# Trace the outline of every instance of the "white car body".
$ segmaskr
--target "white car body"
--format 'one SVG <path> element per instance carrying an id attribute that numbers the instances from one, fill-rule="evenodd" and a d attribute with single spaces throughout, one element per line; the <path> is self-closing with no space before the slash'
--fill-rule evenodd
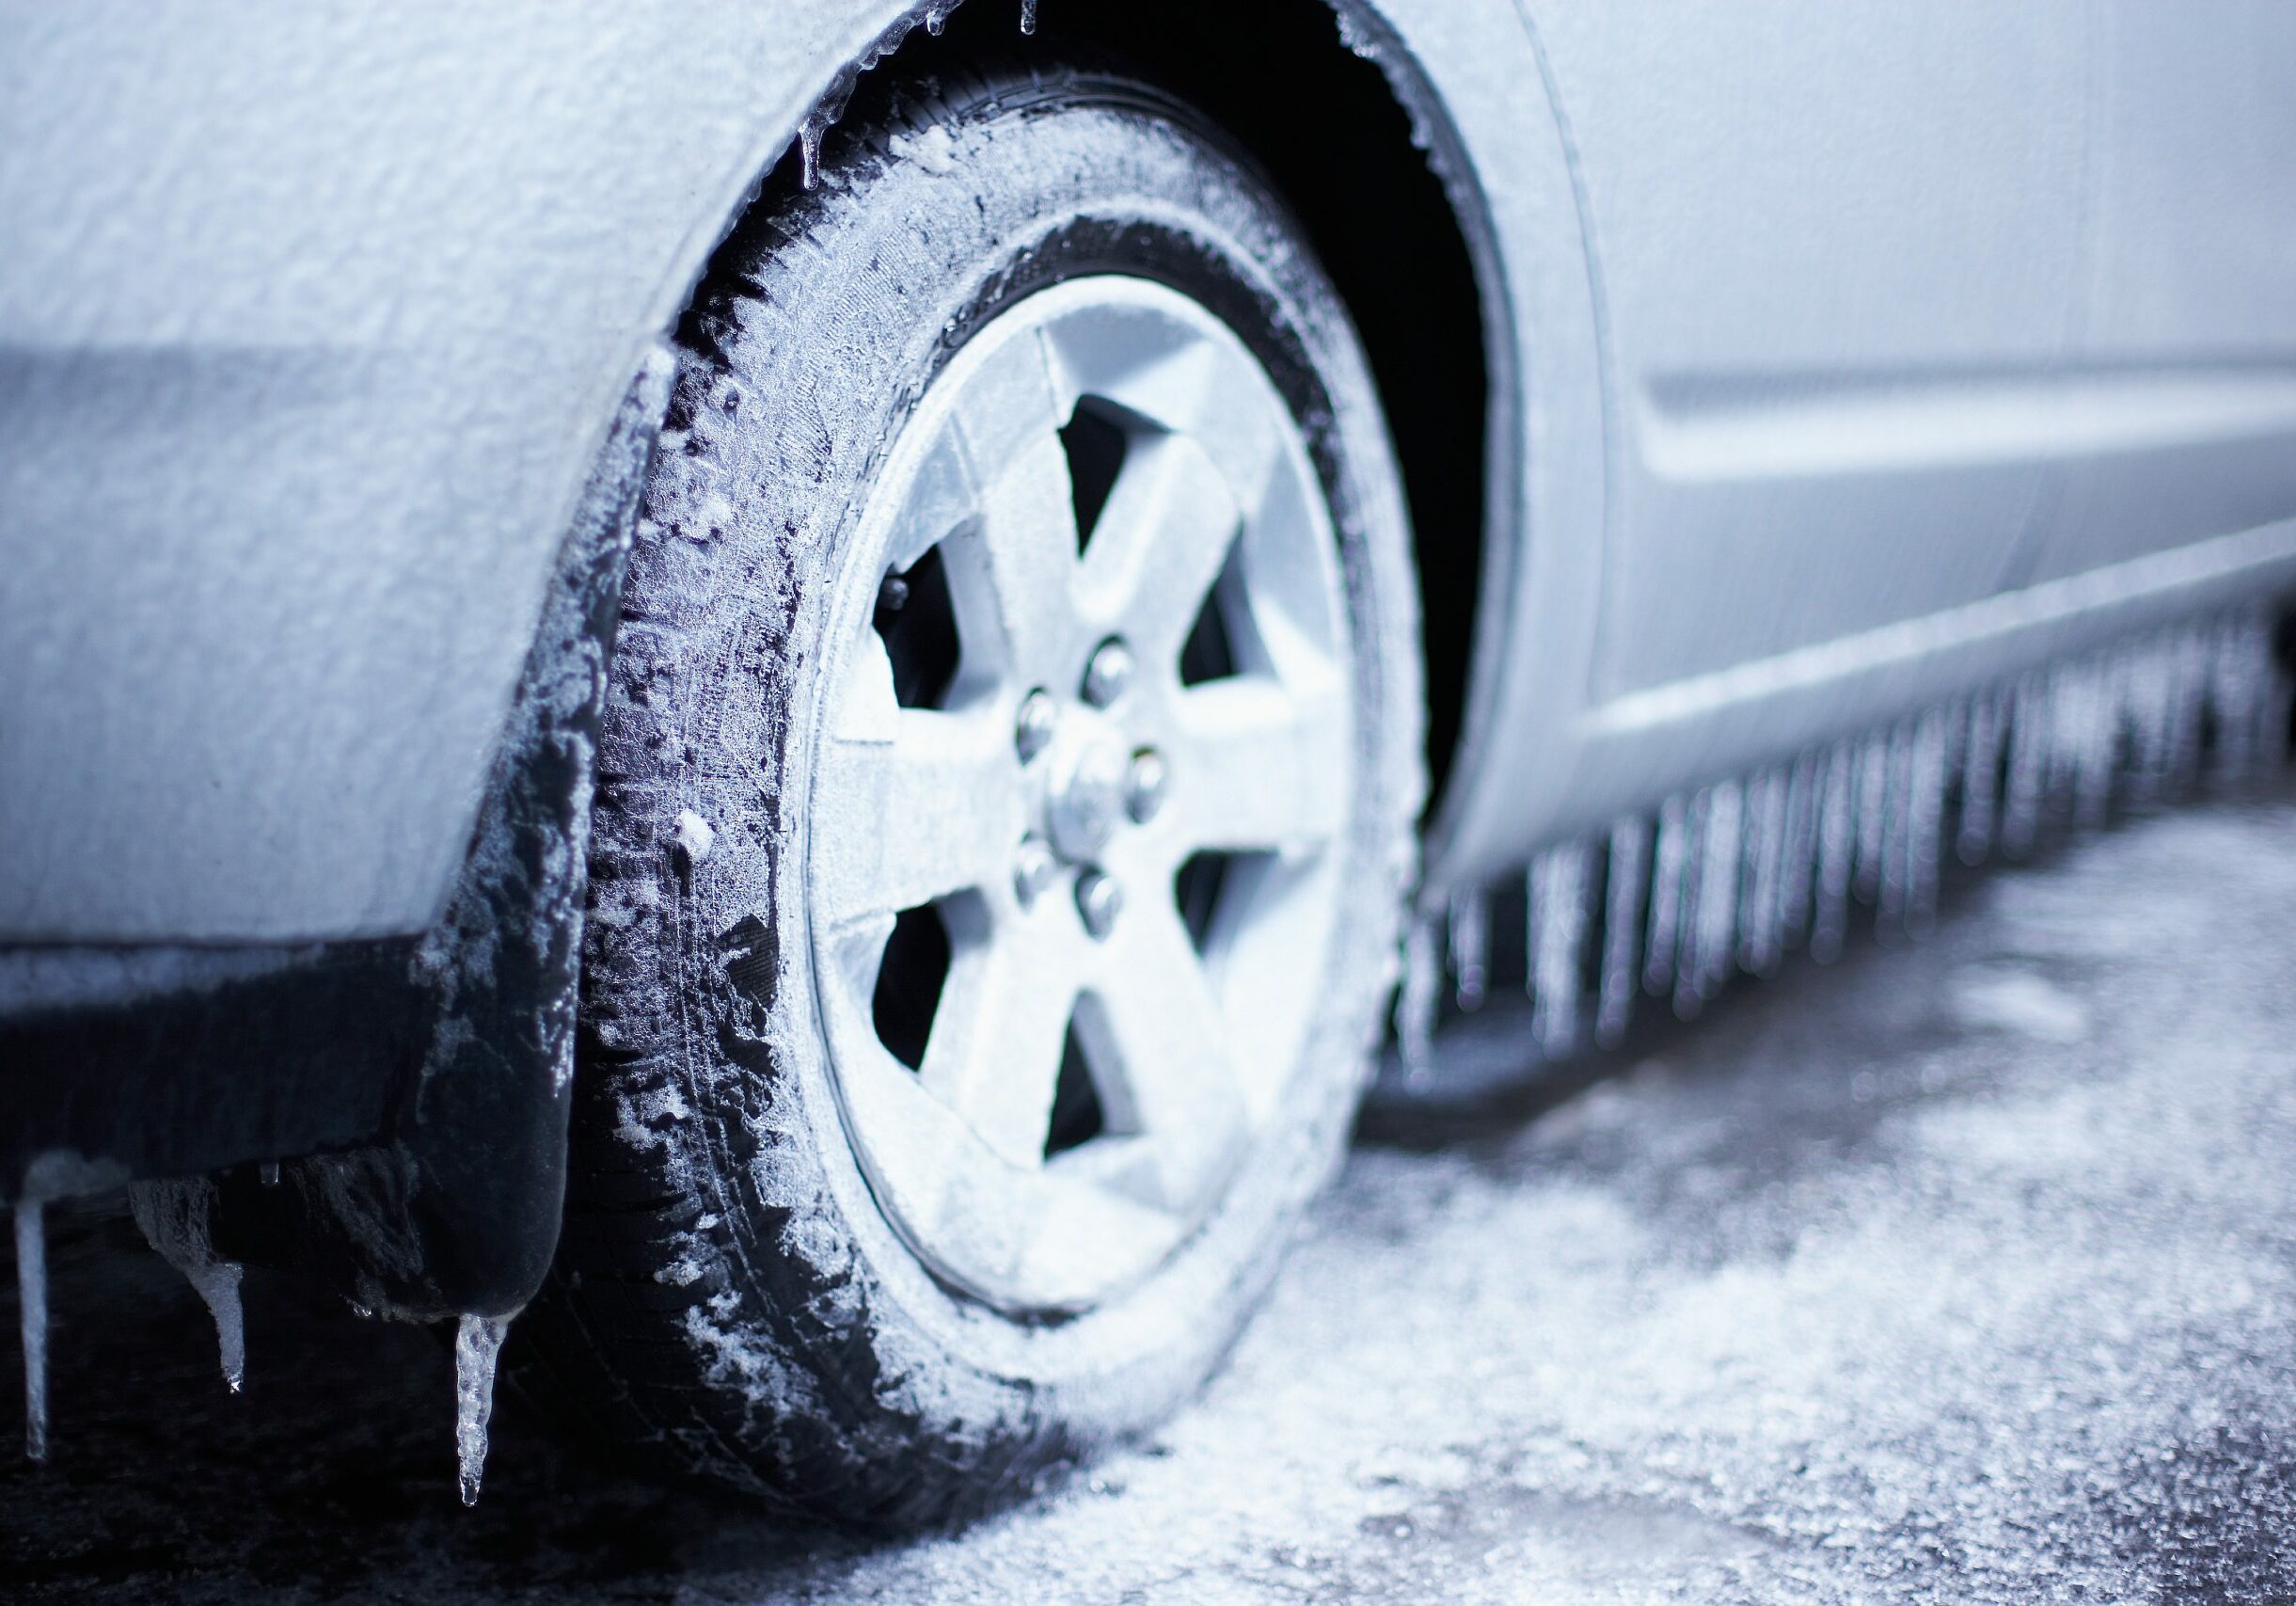
<path id="1" fill-rule="evenodd" d="M 1352 37 L 1412 82 L 1478 262 L 1493 384 L 1488 545 L 1463 748 L 1430 829 L 1426 883 L 1436 892 L 1518 866 L 1542 844 L 1707 776 L 1758 763 L 2167 614 L 2296 585 L 2296 10 L 2263 0 L 2207 4 L 1608 6 L 1553 0 L 1342 0 Z M 693 5 L 14 4 L 0 8 L 0 946 L 285 945 L 419 933 L 449 898 L 571 512 L 614 408 L 753 185 L 850 64 L 915 9 L 886 0 Z"/>

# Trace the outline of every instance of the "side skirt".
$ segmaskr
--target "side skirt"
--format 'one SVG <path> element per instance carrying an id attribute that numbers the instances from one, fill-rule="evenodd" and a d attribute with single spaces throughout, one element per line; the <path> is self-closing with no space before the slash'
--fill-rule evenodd
<path id="1" fill-rule="evenodd" d="M 2206 788 L 2237 787 L 2284 763 L 2290 740 L 2289 633 L 2271 608 L 2250 608 L 2170 625 L 1929 708 L 1867 733 L 1807 748 L 1765 768 L 1681 791 L 1594 835 L 1553 844 L 1517 876 L 1469 889 L 1421 908 L 1410 942 L 1383 1097 L 1452 1097 L 1435 1044 L 1510 993 L 1527 1004 L 1529 1058 L 1548 1063 L 1623 1041 L 1639 1003 L 1688 1020 L 1739 976 L 1766 977 L 1796 948 L 1824 962 L 1839 955 L 1855 919 L 1869 919 L 1882 936 L 1919 935 L 1931 925 L 1947 856 L 1969 866 L 2032 853 L 2046 834 L 2102 827 L 2115 809 L 2154 809 Z"/>

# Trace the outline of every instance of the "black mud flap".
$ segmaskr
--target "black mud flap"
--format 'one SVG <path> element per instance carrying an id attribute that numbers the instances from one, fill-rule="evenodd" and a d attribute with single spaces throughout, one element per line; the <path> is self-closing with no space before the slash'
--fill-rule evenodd
<path id="1" fill-rule="evenodd" d="M 461 882 L 444 919 L 417 945 L 405 978 L 420 1001 L 420 1048 L 394 1095 L 383 1143 L 287 1162 L 277 1177 L 242 1168 L 217 1193 L 215 1241 L 222 1251 L 319 1274 L 362 1307 L 404 1320 L 512 1315 L 542 1286 L 557 1245 L 563 1199 L 596 741 L 632 527 L 674 368 L 669 354 L 657 348 L 625 397 L 577 513 L 490 778 Z"/>

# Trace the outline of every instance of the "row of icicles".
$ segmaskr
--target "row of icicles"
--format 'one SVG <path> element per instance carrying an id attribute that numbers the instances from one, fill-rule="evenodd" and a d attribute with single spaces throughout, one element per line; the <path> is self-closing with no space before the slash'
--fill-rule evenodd
<path id="1" fill-rule="evenodd" d="M 182 1274 L 209 1310 L 215 1326 L 222 1375 L 231 1394 L 241 1393 L 245 1380 L 244 1319 L 240 1294 L 243 1267 L 215 1254 L 209 1228 L 216 1187 L 212 1179 L 132 1184 L 129 1191 L 132 1212 L 152 1248 Z M 49 1311 L 43 1201 L 26 1197 L 14 1205 L 25 1413 L 25 1455 L 36 1462 L 48 1458 L 47 1365 Z M 476 1503 L 485 1459 L 497 1362 L 510 1319 L 464 1315 L 459 1321 L 454 1347 L 456 1380 L 455 1442 L 463 1503 Z M 277 1167 L 264 1166 L 265 1182 L 276 1182 Z"/>
<path id="2" fill-rule="evenodd" d="M 1559 844 L 1535 858 L 1523 877 L 1519 979 L 1530 1002 L 1530 1039 L 1543 1058 L 1622 1041 L 1639 995 L 1669 1002 L 1677 1017 L 1692 1017 L 1734 974 L 1766 975 L 1797 947 L 1824 962 L 1839 954 L 1856 905 L 1869 906 L 1883 933 L 1920 933 L 1933 921 L 1944 853 L 1973 867 L 1997 854 L 2026 855 L 2052 825 L 2100 826 L 2115 803 L 2143 808 L 2255 777 L 2285 756 L 2288 736 L 2288 685 L 2267 613 L 2244 612 L 2174 625 L 1750 773 L 1668 797 L 1654 814 L 1621 818 L 1606 834 Z M 1441 1016 L 1481 1009 L 1496 987 L 1493 886 L 1462 892 L 1413 927 L 1397 1012 L 1397 1040 L 1407 1076 L 1425 1076 Z"/>

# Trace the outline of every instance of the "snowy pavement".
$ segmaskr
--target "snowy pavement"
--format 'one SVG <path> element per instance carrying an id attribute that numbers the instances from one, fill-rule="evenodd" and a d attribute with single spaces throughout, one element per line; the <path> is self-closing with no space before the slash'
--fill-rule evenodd
<path id="1" fill-rule="evenodd" d="M 773 1527 L 705 1497 L 632 1483 L 553 1441 L 506 1402 L 480 1508 L 455 1504 L 448 1354 L 430 1335 L 348 1321 L 275 1279 L 248 1278 L 247 1393 L 224 1395 L 203 1312 L 116 1213 L 68 1213 L 53 1229 L 55 1461 L 0 1471 L 0 1573 L 15 1598 L 846 1601 L 2007 1601 L 2296 1598 L 2296 802 L 2145 819 L 1950 893 L 1936 935 L 1917 947 L 1859 946 L 1829 969 L 1804 962 L 1601 1063 L 1590 1086 L 1497 1093 L 1474 1109 L 1379 1115 L 1227 1373 L 1159 1438 L 966 1533 L 883 1546 Z"/>

